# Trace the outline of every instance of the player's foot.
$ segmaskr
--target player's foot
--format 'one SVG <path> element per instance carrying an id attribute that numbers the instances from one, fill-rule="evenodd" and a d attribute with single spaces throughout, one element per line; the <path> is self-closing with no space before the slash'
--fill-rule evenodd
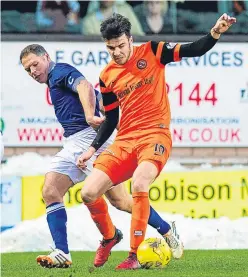
<path id="1" fill-rule="evenodd" d="M 132 270 L 141 268 L 141 267 L 138 261 L 137 256 L 135 253 L 129 253 L 129 256 L 120 264 L 115 268 L 118 270 Z"/>
<path id="2" fill-rule="evenodd" d="M 95 267 L 100 267 L 104 265 L 107 261 L 110 254 L 111 254 L 111 250 L 116 244 L 120 242 L 123 237 L 123 236 L 122 232 L 118 229 L 116 229 L 115 234 L 115 235 L 112 239 L 106 240 L 103 239 L 100 243 L 100 245 L 96 253 L 94 264 Z"/>
<path id="3" fill-rule="evenodd" d="M 171 227 L 171 228 L 168 233 L 164 235 L 165 240 L 169 246 L 172 252 L 172 256 L 176 259 L 180 259 L 183 256 L 184 248 L 182 241 L 179 239 L 179 235 L 177 233 L 176 229 L 175 222 L 172 222 Z"/>
<path id="4" fill-rule="evenodd" d="M 72 262 L 71 256 L 69 252 L 69 254 L 65 254 L 62 250 L 58 249 L 53 249 L 53 250 L 50 254 L 46 255 L 41 255 L 36 258 L 37 263 L 43 267 L 48 268 L 67 268 L 71 266 Z"/>

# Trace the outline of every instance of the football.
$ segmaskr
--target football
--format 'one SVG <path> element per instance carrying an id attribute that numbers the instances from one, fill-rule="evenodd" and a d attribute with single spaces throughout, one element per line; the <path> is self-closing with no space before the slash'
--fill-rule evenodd
<path id="1" fill-rule="evenodd" d="M 171 259 L 171 251 L 168 245 L 165 241 L 164 239 L 156 238 L 148 238 L 141 243 L 137 251 L 137 257 L 140 264 L 142 268 L 148 269 L 153 268 L 163 268 L 167 266 Z"/>

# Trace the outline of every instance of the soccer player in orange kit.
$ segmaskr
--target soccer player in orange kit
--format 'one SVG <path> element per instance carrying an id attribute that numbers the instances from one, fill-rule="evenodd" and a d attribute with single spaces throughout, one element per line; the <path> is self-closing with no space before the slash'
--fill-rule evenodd
<path id="1" fill-rule="evenodd" d="M 86 180 L 82 192 L 82 199 L 89 209 L 94 221 L 94 213 L 101 208 L 97 199 L 110 188 L 132 177 L 132 191 L 133 203 L 130 235 L 131 249 L 128 257 L 116 269 L 136 269 L 140 267 L 136 256 L 137 248 L 144 239 L 149 215 L 149 200 L 148 196 L 149 186 L 157 177 L 166 163 L 170 153 L 172 144 L 169 127 L 171 118 L 168 97 L 166 92 L 165 71 L 165 65 L 171 62 L 180 61 L 182 57 L 193 57 L 203 55 L 215 45 L 221 35 L 237 20 L 225 14 L 219 18 L 209 34 L 192 43 L 182 45 L 150 41 L 139 46 L 133 46 L 133 40 L 130 33 L 131 25 L 128 19 L 119 14 L 115 14 L 101 23 L 101 33 L 112 60 L 104 69 L 100 76 L 100 87 L 103 98 L 106 119 L 102 124 L 94 141 L 88 151 L 82 154 L 78 161 L 78 167 L 85 168 L 87 161 L 95 152 L 109 137 L 117 126 L 119 118 L 119 105 L 122 113 L 119 130 L 114 143 L 105 150 L 95 161 L 95 166 L 91 174 Z M 107 222 L 103 218 L 95 222 L 99 227 Z M 178 259 L 184 254 L 182 245 L 178 250 Z M 107 260 L 105 252 L 100 258 Z M 113 228 L 108 220 L 108 228 Z"/>

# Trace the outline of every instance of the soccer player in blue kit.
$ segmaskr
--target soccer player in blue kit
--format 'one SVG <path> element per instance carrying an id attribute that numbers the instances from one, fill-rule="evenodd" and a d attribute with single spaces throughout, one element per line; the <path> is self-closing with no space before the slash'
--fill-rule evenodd
<path id="1" fill-rule="evenodd" d="M 80 72 L 72 66 L 66 63 L 54 63 L 45 49 L 41 45 L 35 44 L 26 46 L 21 52 L 20 60 L 24 68 L 33 79 L 40 83 L 46 83 L 50 90 L 51 99 L 54 106 L 56 117 L 64 129 L 64 141 L 62 150 L 56 154 L 51 163 L 50 168 L 45 176 L 45 181 L 42 192 L 42 195 L 46 205 L 47 221 L 55 246 L 48 255 L 41 255 L 37 257 L 37 263 L 44 267 L 70 267 L 72 263 L 72 259 L 69 251 L 67 237 L 67 215 L 63 201 L 63 197 L 70 187 L 77 183 L 82 182 L 91 172 L 93 167 L 93 163 L 98 155 L 106 149 L 106 147 L 113 143 L 113 138 L 111 138 L 101 147 L 87 163 L 87 167 L 83 170 L 77 166 L 77 159 L 82 153 L 87 151 L 97 134 L 96 129 L 106 118 L 100 117 L 101 95 L 98 91 L 94 90 L 92 86 Z M 106 202 L 102 196 L 98 201 L 98 205 L 99 209 L 91 210 L 91 215 L 95 222 L 108 218 L 103 227 L 97 226 L 103 237 L 97 252 L 94 263 L 96 267 L 102 266 L 107 261 L 111 250 L 123 237 L 121 231 L 116 228 L 112 228 L 113 224 L 108 212 L 108 207 Z M 170 225 L 162 219 L 151 206 L 148 224 L 157 229 L 160 234 L 165 238 L 171 249 L 174 257 L 178 258 L 182 256 L 183 246 L 176 233 L 175 224 Z M 132 198 L 126 190 L 123 184 L 119 184 L 106 192 L 105 195 L 113 206 L 123 211 L 131 213 L 132 205 Z M 87 209 L 92 209 L 88 205 Z"/>

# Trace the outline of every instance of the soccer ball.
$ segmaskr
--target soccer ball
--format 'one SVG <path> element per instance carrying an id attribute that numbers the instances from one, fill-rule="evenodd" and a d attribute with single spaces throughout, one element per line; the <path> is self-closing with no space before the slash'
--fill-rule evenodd
<path id="1" fill-rule="evenodd" d="M 142 268 L 148 269 L 153 268 L 163 268 L 168 265 L 171 259 L 171 251 L 168 245 L 165 241 L 164 239 L 156 238 L 149 238 L 145 240 L 139 245 L 137 252 L 137 257 L 140 264 Z"/>

